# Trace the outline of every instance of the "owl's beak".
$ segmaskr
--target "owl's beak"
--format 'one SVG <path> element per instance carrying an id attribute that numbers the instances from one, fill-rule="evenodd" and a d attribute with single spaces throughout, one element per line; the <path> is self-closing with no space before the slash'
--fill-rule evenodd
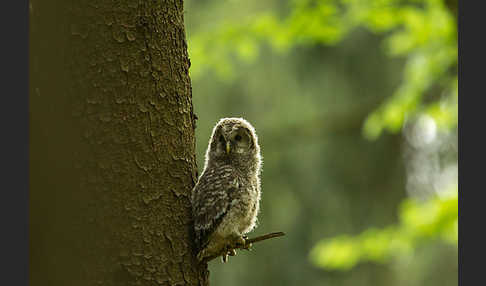
<path id="1" fill-rule="evenodd" d="M 229 154 L 230 152 L 230 141 L 227 141 L 226 144 L 226 153 Z"/>

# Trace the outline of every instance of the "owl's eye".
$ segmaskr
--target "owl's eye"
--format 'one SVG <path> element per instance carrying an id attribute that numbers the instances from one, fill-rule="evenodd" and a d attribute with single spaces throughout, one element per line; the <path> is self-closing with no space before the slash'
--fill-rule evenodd
<path id="1" fill-rule="evenodd" d="M 224 139 L 223 135 L 220 135 L 219 140 L 220 142 L 224 143 Z"/>
<path id="2" fill-rule="evenodd" d="M 239 141 L 243 138 L 239 135 L 236 135 L 235 138 L 236 141 Z"/>

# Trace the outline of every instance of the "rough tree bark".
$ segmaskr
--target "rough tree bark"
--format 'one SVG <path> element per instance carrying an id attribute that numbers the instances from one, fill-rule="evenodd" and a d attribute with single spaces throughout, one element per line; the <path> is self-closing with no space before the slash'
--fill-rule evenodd
<path id="1" fill-rule="evenodd" d="M 30 285 L 208 285 L 207 265 L 196 263 L 190 206 L 190 191 L 196 181 L 194 119 L 188 59 L 183 18 L 183 1 L 116 1 L 98 0 L 80 1 L 30 0 L 30 247 Z"/>

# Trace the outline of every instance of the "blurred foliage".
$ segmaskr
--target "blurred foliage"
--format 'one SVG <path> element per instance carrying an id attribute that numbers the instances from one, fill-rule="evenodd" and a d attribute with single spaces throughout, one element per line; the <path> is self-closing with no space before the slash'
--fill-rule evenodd
<path id="1" fill-rule="evenodd" d="M 203 167 L 205 149 L 213 126 L 220 117 L 241 116 L 252 122 L 258 133 L 264 159 L 262 179 L 262 210 L 259 216 L 259 225 L 251 237 L 274 231 L 285 231 L 287 236 L 256 245 L 253 252 L 241 252 L 227 264 L 211 262 L 211 285 L 367 285 L 380 286 L 457 285 L 457 186 L 451 197 L 443 196 L 443 189 L 457 181 L 457 61 L 456 2 L 437 0 L 420 1 L 416 0 L 185 0 L 185 18 L 191 67 L 194 109 L 199 118 L 196 130 L 198 167 Z M 429 193 L 436 194 L 428 200 L 423 200 Z M 386 130 L 388 136 L 379 136 Z"/>
<path id="2" fill-rule="evenodd" d="M 360 261 L 386 262 L 394 256 L 408 255 L 416 249 L 419 244 L 436 239 L 442 240 L 453 245 L 457 245 L 458 239 L 458 199 L 456 190 L 453 195 L 443 198 L 439 197 L 431 199 L 425 203 L 412 199 L 406 199 L 400 204 L 399 224 L 380 229 L 370 228 L 357 236 L 353 237 L 343 235 L 319 242 L 311 253 L 311 259 L 316 265 L 328 269 L 347 270 L 354 266 Z"/>
<path id="3" fill-rule="evenodd" d="M 320 44 L 332 45 L 337 43 L 356 27 L 363 26 L 375 33 L 386 33 L 385 41 L 387 54 L 392 57 L 403 56 L 407 58 L 402 83 L 388 99 L 375 111 L 369 116 L 364 124 L 364 135 L 370 139 L 376 139 L 384 129 L 393 132 L 399 131 L 407 118 L 422 112 L 430 113 L 439 123 L 439 127 L 454 127 L 457 121 L 445 115 L 454 113 L 457 108 L 457 76 L 455 78 L 457 62 L 457 22 L 451 11 L 442 0 L 405 1 L 393 0 L 292 0 L 290 15 L 281 20 L 270 12 L 254 15 L 243 21 L 229 20 L 220 24 L 216 30 L 212 30 L 189 37 L 189 51 L 193 64 L 191 75 L 194 79 L 207 70 L 213 70 L 222 78 L 229 80 L 234 76 L 232 65 L 235 58 L 245 62 L 252 62 L 258 59 L 260 44 L 269 44 L 276 52 L 287 52 L 292 46 Z M 422 106 L 423 98 L 429 89 L 438 85 L 445 95 L 443 100 Z"/>

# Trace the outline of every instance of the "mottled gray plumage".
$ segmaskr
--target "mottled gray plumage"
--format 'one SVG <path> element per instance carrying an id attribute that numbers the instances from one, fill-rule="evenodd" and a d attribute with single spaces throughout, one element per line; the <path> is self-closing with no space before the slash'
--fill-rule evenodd
<path id="1" fill-rule="evenodd" d="M 214 127 L 206 154 L 206 159 L 204 169 L 192 193 L 192 204 L 195 223 L 196 242 L 198 247 L 198 259 L 201 260 L 224 252 L 223 257 L 234 252 L 233 248 L 236 244 L 244 242 L 243 235 L 251 231 L 255 226 L 259 210 L 261 157 L 257 138 L 254 128 L 245 120 L 241 118 L 223 118 Z"/>

